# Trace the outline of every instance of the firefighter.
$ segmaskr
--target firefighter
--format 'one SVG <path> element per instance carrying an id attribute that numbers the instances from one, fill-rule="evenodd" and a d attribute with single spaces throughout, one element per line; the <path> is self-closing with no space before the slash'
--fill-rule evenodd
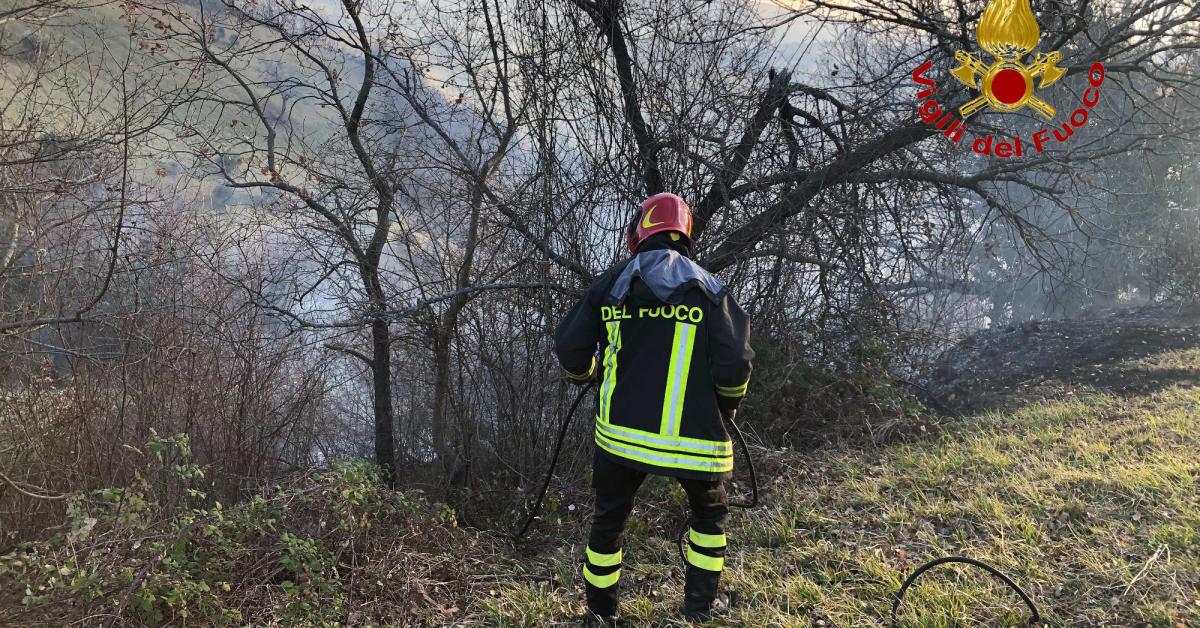
<path id="1" fill-rule="evenodd" d="M 580 383 L 599 382 L 593 475 L 595 510 L 582 568 L 586 589 L 589 625 L 615 625 L 623 554 L 621 536 L 637 490 L 648 473 L 677 478 L 687 495 L 690 507 L 683 615 L 692 622 L 708 618 L 718 587 L 726 544 L 724 524 L 728 510 L 724 482 L 731 473 L 735 454 L 722 418 L 732 419 L 747 390 L 754 352 L 749 345 L 749 320 L 722 282 L 691 260 L 691 211 L 682 198 L 664 192 L 646 199 L 625 232 L 632 257 L 603 272 L 556 329 L 556 353 L 569 378 Z M 598 345 L 602 349 L 601 360 L 596 359 Z"/>

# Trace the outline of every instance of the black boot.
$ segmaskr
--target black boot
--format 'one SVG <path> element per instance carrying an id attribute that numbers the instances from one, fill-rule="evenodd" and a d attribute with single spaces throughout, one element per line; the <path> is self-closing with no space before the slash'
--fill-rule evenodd
<path id="1" fill-rule="evenodd" d="M 720 575 L 720 571 L 711 571 L 688 565 L 687 569 L 684 594 L 683 615 L 687 621 L 706 621 L 711 615 L 712 605 L 718 591 Z"/>
<path id="2" fill-rule="evenodd" d="M 619 594 L 619 583 L 605 588 L 594 587 L 590 582 L 585 584 L 586 598 L 589 617 L 593 616 L 608 620 L 615 626 L 615 616 L 617 615 Z M 609 624 L 595 624 L 599 625 L 611 625 Z"/>
<path id="3" fill-rule="evenodd" d="M 615 616 L 601 616 L 589 610 L 587 613 L 585 625 L 589 628 L 616 628 L 617 625 Z"/>

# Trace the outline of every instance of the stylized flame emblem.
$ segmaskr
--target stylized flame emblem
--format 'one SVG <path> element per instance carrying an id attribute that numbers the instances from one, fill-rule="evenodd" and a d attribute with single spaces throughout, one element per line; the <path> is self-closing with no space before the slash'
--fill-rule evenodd
<path id="1" fill-rule="evenodd" d="M 1066 70 L 1056 65 L 1062 58 L 1060 51 L 1038 53 L 1029 65 L 1022 63 L 1021 59 L 1035 48 L 1040 38 L 1040 31 L 1028 0 L 989 0 L 976 29 L 978 45 L 994 57 L 994 62 L 988 66 L 971 52 L 957 51 L 954 56 L 960 64 L 950 74 L 967 86 L 980 91 L 980 95 L 958 109 L 964 119 L 988 105 L 999 111 L 1012 112 L 1027 106 L 1048 120 L 1052 120 L 1056 112 L 1055 108 L 1034 94 L 1033 80 L 1040 77 L 1038 89 L 1053 84 L 1066 74 Z"/>

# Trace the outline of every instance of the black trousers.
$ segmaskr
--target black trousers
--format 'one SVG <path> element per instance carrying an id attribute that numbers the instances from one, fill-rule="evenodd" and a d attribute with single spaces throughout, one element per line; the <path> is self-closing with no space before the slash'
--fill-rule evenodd
<path id="1" fill-rule="evenodd" d="M 589 610 L 601 616 L 615 616 L 618 607 L 620 568 L 623 560 L 621 538 L 638 489 L 646 477 L 646 473 L 625 466 L 597 451 L 593 469 L 593 487 L 595 491 L 595 510 L 583 568 Z M 679 478 L 679 482 L 687 495 L 690 507 L 684 609 L 685 613 L 702 613 L 708 611 L 717 592 L 725 548 L 724 525 L 728 510 L 723 480 L 704 481 Z"/>

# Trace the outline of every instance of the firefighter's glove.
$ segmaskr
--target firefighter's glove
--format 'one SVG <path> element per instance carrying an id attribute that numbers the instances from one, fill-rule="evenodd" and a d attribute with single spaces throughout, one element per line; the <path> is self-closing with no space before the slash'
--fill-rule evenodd
<path id="1" fill-rule="evenodd" d="M 587 376 L 576 376 L 568 372 L 565 378 L 567 381 L 577 386 L 583 386 L 594 383 L 598 383 L 600 379 L 600 369 L 594 358 Z"/>
<path id="2" fill-rule="evenodd" d="M 581 387 L 589 384 L 598 382 L 599 380 L 598 376 L 594 373 L 593 374 L 583 379 L 578 379 L 571 377 L 567 377 L 566 380 L 577 387 Z"/>

